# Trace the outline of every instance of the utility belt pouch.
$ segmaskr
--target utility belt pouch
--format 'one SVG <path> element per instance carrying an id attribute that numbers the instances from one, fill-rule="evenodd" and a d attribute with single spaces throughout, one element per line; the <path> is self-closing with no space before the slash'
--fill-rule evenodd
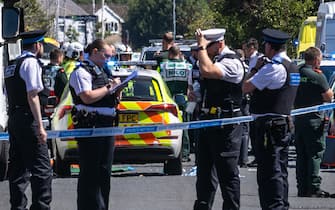
<path id="1" fill-rule="evenodd" d="M 265 122 L 265 127 L 266 131 L 269 135 L 268 134 L 269 139 L 273 145 L 282 146 L 288 146 L 289 144 L 290 139 L 288 133 L 289 135 L 289 129 L 288 118 L 284 117 L 278 117 L 274 118 L 271 118 Z"/>
<path id="2" fill-rule="evenodd" d="M 97 119 L 97 113 L 95 112 L 88 112 L 85 110 L 79 110 L 74 107 L 71 111 L 72 117 L 72 121 L 75 128 L 90 128 L 95 127 L 95 126 Z"/>

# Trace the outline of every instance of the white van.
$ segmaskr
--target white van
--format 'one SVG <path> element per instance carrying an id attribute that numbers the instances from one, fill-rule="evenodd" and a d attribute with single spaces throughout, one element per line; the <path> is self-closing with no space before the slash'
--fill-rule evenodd
<path id="1" fill-rule="evenodd" d="M 316 47 L 320 48 L 326 56 L 335 53 L 335 1 L 330 2 L 322 3 L 321 3 L 318 10 L 317 17 L 317 22 L 316 27 L 317 25 L 316 40 Z"/>
<path id="2" fill-rule="evenodd" d="M 4 92 L 4 73 L 3 69 L 8 65 L 9 61 L 11 61 L 21 54 L 20 42 L 15 39 L 10 39 L 17 36 L 19 31 L 20 13 L 17 9 L 9 7 L 4 8 L 3 3 L 0 3 L 1 10 L 0 11 L 0 19 L 1 17 L 0 25 L 0 29 L 2 29 L 2 33 L 0 37 L 0 132 L 6 131 L 7 127 L 7 122 L 8 118 L 7 111 L 7 98 Z M 9 149 L 9 140 L 0 140 L 0 181 L 4 180 L 6 177 L 8 167 Z M 2 21 L 7 19 L 7 22 Z"/>

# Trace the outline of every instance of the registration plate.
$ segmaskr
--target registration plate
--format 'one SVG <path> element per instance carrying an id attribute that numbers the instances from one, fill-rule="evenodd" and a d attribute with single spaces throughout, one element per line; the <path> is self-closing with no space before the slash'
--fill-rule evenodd
<path id="1" fill-rule="evenodd" d="M 119 116 L 119 123 L 137 123 L 139 120 L 138 113 L 125 113 L 127 114 L 120 113 Z"/>

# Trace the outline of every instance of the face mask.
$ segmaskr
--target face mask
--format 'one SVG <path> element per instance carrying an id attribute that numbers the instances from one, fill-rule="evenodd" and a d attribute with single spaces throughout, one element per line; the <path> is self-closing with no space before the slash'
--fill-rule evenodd
<path id="1" fill-rule="evenodd" d="M 117 64 L 116 60 L 112 59 L 114 58 L 114 56 L 109 59 L 106 59 L 104 63 L 103 68 L 105 72 L 107 75 L 108 76 L 110 77 L 112 75 L 111 72 L 117 65 Z"/>

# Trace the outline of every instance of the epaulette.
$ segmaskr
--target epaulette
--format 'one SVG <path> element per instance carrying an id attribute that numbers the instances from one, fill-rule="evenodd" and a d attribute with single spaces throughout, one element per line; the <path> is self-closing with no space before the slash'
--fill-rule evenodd
<path id="1" fill-rule="evenodd" d="M 275 64 L 282 64 L 282 58 L 280 57 L 276 57 L 272 59 L 271 62 Z"/>
<path id="2" fill-rule="evenodd" d="M 322 70 L 316 68 L 312 69 L 315 70 L 313 71 L 319 74 L 323 73 L 322 72 Z"/>

